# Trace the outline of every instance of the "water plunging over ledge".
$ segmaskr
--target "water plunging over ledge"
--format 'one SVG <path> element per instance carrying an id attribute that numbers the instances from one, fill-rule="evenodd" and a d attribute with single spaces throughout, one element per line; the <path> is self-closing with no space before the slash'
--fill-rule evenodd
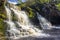
<path id="1" fill-rule="evenodd" d="M 51 29 L 53 27 L 51 23 L 46 19 L 37 12 L 37 18 L 39 19 L 41 27 L 44 29 Z"/>
<path id="2" fill-rule="evenodd" d="M 37 29 L 35 25 L 31 24 L 30 19 L 28 18 L 27 13 L 24 11 L 18 9 L 17 6 L 15 6 L 16 3 L 13 3 L 12 7 L 11 7 L 9 5 L 8 6 L 5 6 L 6 12 L 7 12 L 6 14 L 7 14 L 7 20 L 3 21 L 6 22 L 8 26 L 7 26 L 7 29 L 6 29 L 6 36 L 7 36 L 8 40 L 20 40 L 21 39 L 21 40 L 60 40 L 60 26 L 52 26 L 52 24 L 45 18 L 41 15 L 38 12 L 36 13 L 37 14 L 37 17 L 42 28 L 42 30 L 38 29 L 38 28 Z M 15 15 L 17 19 L 18 19 L 13 21 L 13 16 L 12 15 Z M 13 7 L 13 8 L 12 8 Z"/>
<path id="3" fill-rule="evenodd" d="M 25 11 L 15 10 L 17 9 L 11 8 L 9 9 L 6 5 L 5 7 L 7 14 L 8 20 L 4 21 L 8 24 L 7 31 L 7 36 L 12 39 L 19 39 L 19 38 L 32 36 L 33 37 L 49 37 L 51 35 L 43 33 L 43 31 L 38 29 L 39 28 L 33 27 L 35 26 L 31 24 Z M 18 21 L 15 22 L 19 25 L 19 29 L 12 20 L 12 15 L 11 17 L 12 14 L 11 9 L 17 17 Z M 9 34 L 8 35 L 8 33 L 9 33 Z"/>

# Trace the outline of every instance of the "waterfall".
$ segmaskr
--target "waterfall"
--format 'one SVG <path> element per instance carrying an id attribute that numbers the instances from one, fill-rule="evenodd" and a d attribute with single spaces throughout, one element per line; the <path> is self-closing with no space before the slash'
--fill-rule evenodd
<path id="1" fill-rule="evenodd" d="M 37 12 L 37 18 L 39 19 L 41 27 L 44 29 L 51 29 L 53 27 L 51 23 L 46 19 Z"/>
<path id="2" fill-rule="evenodd" d="M 14 10 L 16 9 L 11 8 L 11 10 L 13 10 L 15 14 L 18 18 L 18 23 L 19 21 L 21 25 L 29 25 L 29 21 L 28 17 L 24 11 Z"/>
<path id="3" fill-rule="evenodd" d="M 7 14 L 8 20 L 11 21 L 12 20 L 11 17 L 12 19 L 11 12 L 8 7 L 5 6 L 5 7 Z"/>
<path id="4" fill-rule="evenodd" d="M 16 37 L 20 35 L 20 31 L 18 30 L 17 29 L 14 22 L 12 21 L 11 10 L 7 7 L 5 5 L 5 7 L 7 14 L 8 20 L 4 22 L 7 22 L 8 26 L 7 28 L 7 32 L 11 33 L 9 34 L 10 36 L 10 38 L 18 38 Z M 17 34 L 17 35 L 16 36 L 16 34 Z"/>
<path id="5" fill-rule="evenodd" d="M 9 32 L 7 33 L 8 35 L 7 35 L 9 38 L 12 38 L 12 39 L 18 39 L 22 37 L 29 37 L 29 36 L 32 36 L 32 37 L 39 37 L 40 36 L 40 37 L 47 37 L 50 36 L 49 34 L 45 34 L 45 33 L 43 33 L 43 31 L 37 28 L 36 27 L 30 23 L 29 19 L 25 11 L 21 11 L 16 8 L 15 10 L 14 8 L 10 8 L 10 9 L 7 6 L 5 6 L 6 12 L 7 12 L 7 18 L 9 19 L 5 21 L 8 24 L 8 27 L 7 27 L 7 32 Z M 17 17 L 18 21 L 16 21 L 16 23 L 14 23 L 14 21 L 12 21 L 12 16 L 11 15 L 12 15 L 11 9 Z M 17 23 L 19 27 L 16 26 Z M 9 33 L 9 34 L 8 33 Z"/>
<path id="6" fill-rule="evenodd" d="M 40 22 L 41 27 L 44 29 L 60 29 L 60 26 L 56 26 L 51 24 L 47 19 L 42 16 L 37 12 L 37 17 Z"/>

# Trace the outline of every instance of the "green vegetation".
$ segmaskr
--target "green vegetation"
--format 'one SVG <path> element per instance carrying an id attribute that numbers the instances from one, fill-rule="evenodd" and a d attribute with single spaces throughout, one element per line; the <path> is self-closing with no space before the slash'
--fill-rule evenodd
<path id="1" fill-rule="evenodd" d="M 4 21 L 6 18 L 6 13 L 4 7 L 4 1 L 0 0 L 0 40 L 6 40 L 5 35 L 5 33 L 6 23 L 4 23 Z"/>
<path id="2" fill-rule="evenodd" d="M 38 0 L 38 2 L 43 3 L 48 3 L 52 0 Z"/>
<path id="3" fill-rule="evenodd" d="M 34 18 L 35 15 L 34 14 L 33 9 L 32 9 L 29 7 L 27 7 L 28 13 L 29 18 Z"/>
<path id="4" fill-rule="evenodd" d="M 57 4 L 56 5 L 58 10 L 60 10 L 60 3 L 59 3 Z"/>

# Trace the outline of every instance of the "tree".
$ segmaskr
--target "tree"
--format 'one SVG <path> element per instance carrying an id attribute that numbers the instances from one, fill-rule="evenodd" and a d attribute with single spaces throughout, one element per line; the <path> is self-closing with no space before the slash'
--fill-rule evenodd
<path id="1" fill-rule="evenodd" d="M 22 0 L 18 0 L 18 4 L 21 4 L 22 2 Z"/>

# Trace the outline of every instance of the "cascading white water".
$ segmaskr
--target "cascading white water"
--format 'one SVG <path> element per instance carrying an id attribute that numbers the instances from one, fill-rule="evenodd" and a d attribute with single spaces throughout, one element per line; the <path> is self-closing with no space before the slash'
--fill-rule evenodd
<path id="1" fill-rule="evenodd" d="M 42 31 L 34 27 L 30 22 L 26 13 L 25 12 L 25 11 L 16 10 L 12 8 L 10 9 L 13 10 L 16 16 L 17 15 L 18 16 L 18 20 L 17 24 L 19 24 L 22 28 L 23 29 L 27 31 L 28 31 L 29 35 L 33 36 L 31 35 L 40 36 L 42 36 L 40 35 L 45 36 L 45 34 L 41 34 Z M 31 33 L 31 34 L 30 35 L 30 33 Z M 39 35 L 37 35 L 37 34 L 38 34 Z"/>
<path id="2" fill-rule="evenodd" d="M 5 7 L 7 14 L 8 20 L 11 21 L 12 20 L 11 17 L 12 19 L 11 12 L 9 9 L 9 7 L 8 9 L 5 5 Z M 8 15 L 8 13 L 9 13 L 9 14 Z"/>
<path id="3" fill-rule="evenodd" d="M 7 27 L 7 32 L 11 33 L 9 34 L 10 36 L 10 38 L 18 38 L 16 37 L 20 35 L 20 31 L 16 29 L 16 27 L 14 23 L 13 21 L 12 23 L 11 11 L 8 7 L 5 6 L 5 8 L 7 12 L 8 21 L 4 21 L 8 23 L 6 24 L 10 25 Z M 16 35 L 17 34 L 19 35 Z"/>
<path id="4" fill-rule="evenodd" d="M 42 33 L 42 31 L 36 28 L 30 22 L 27 15 L 26 15 L 25 11 L 16 10 L 16 9 L 11 8 L 9 9 L 6 5 L 5 8 L 7 12 L 8 21 L 4 21 L 7 22 L 7 24 L 10 25 L 7 27 L 7 32 L 11 33 L 9 34 L 11 39 L 12 38 L 12 39 L 17 39 L 22 37 L 28 37 L 28 36 L 37 37 L 40 36 L 40 37 L 47 37 L 47 36 L 51 36 L 47 34 Z M 14 14 L 18 17 L 18 21 L 16 22 L 18 24 L 20 28 L 17 27 L 14 22 L 12 21 L 12 17 L 11 17 L 12 13 L 11 10 L 14 12 Z M 10 9 L 12 9 L 10 10 Z"/>
<path id="5" fill-rule="evenodd" d="M 24 11 L 14 10 L 16 9 L 11 8 L 11 10 L 13 10 L 15 14 L 18 18 L 18 23 L 19 21 L 21 25 L 29 25 L 29 21 L 28 17 Z"/>
<path id="6" fill-rule="evenodd" d="M 46 19 L 37 12 L 37 17 L 40 22 L 41 27 L 44 29 L 51 29 L 55 28 L 56 29 L 60 29 L 60 27 L 53 25 Z"/>
<path id="7" fill-rule="evenodd" d="M 41 27 L 44 29 L 51 29 L 52 28 L 52 24 L 46 19 L 37 12 L 37 18 L 39 19 Z"/>

